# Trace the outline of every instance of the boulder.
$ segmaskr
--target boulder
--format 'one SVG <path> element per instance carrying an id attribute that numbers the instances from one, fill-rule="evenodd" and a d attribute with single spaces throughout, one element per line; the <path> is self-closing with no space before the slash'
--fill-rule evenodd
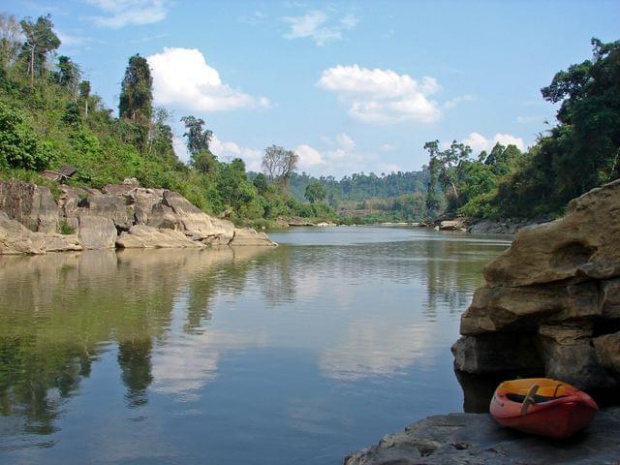
<path id="1" fill-rule="evenodd" d="M 232 222 L 207 215 L 179 194 L 168 190 L 143 188 L 134 179 L 129 179 L 122 185 L 108 185 L 101 190 L 62 186 L 59 204 L 55 203 L 49 189 L 25 183 L 0 183 L 0 211 L 5 213 L 1 253 L 40 253 L 50 250 L 106 249 L 116 247 L 186 247 L 201 248 L 207 246 L 270 246 L 277 245 L 264 234 L 253 230 L 235 229 Z M 34 236 L 24 233 L 23 224 L 31 232 L 51 233 L 77 231 L 77 236 L 64 235 Z M 14 219 L 23 227 L 7 222 Z"/>
<path id="2" fill-rule="evenodd" d="M 439 230 L 448 231 L 466 231 L 465 222 L 461 219 L 455 219 L 453 220 L 445 220 L 440 222 L 439 226 Z"/>
<path id="3" fill-rule="evenodd" d="M 116 226 L 122 229 L 128 229 L 133 223 L 133 210 L 128 207 L 126 199 L 120 195 L 107 195 L 96 189 L 81 189 L 63 187 L 64 194 L 61 199 L 62 207 L 65 217 L 84 217 L 89 216 L 110 218 Z"/>
<path id="4" fill-rule="evenodd" d="M 32 241 L 32 232 L 17 221 L 9 218 L 5 212 L 0 211 L 0 255 L 29 254 L 40 254 L 44 251 L 35 247 Z"/>
<path id="5" fill-rule="evenodd" d="M 78 219 L 78 235 L 84 249 L 106 249 L 115 247 L 117 236 L 117 231 L 114 222 L 111 218 L 100 216 L 80 216 Z"/>
<path id="6" fill-rule="evenodd" d="M 4 211 L 10 218 L 18 221 L 30 230 L 34 232 L 54 233 L 58 231 L 59 221 L 59 214 L 58 207 L 48 187 L 35 185 L 23 182 L 0 182 L 0 211 Z"/>
<path id="7" fill-rule="evenodd" d="M 546 283 L 574 278 L 585 280 L 589 278 L 598 279 L 610 279 L 620 274 L 620 242 L 611 238 L 620 237 L 620 179 L 609 184 L 593 190 L 570 202 L 565 217 L 549 223 L 525 228 L 518 232 L 512 246 L 484 269 L 485 280 L 489 287 L 505 286 L 509 287 L 524 286 L 540 283 Z"/>
<path id="8" fill-rule="evenodd" d="M 189 239 L 183 232 L 167 229 L 160 230 L 144 225 L 133 225 L 128 232 L 122 232 L 116 241 L 117 247 L 122 248 L 204 248 L 205 244 Z"/>
<path id="9" fill-rule="evenodd" d="M 620 407 L 600 411 L 585 431 L 573 440 L 559 442 L 502 428 L 487 414 L 456 414 L 432 416 L 409 426 L 403 431 L 384 436 L 377 445 L 356 452 L 345 458 L 344 465 L 448 465 L 459 464 L 482 465 L 541 465 L 570 464 L 574 465 L 617 464 L 620 456 Z"/>
<path id="10" fill-rule="evenodd" d="M 235 229 L 233 238 L 229 244 L 231 246 L 276 246 L 277 244 L 269 239 L 265 233 L 255 231 L 254 229 L 246 228 L 241 229 Z"/>
<path id="11" fill-rule="evenodd" d="M 593 341 L 597 357 L 603 367 L 610 373 L 617 375 L 620 371 L 620 330 L 618 332 L 594 338 Z"/>
<path id="12" fill-rule="evenodd" d="M 56 233 L 38 233 L 33 233 L 32 240 L 33 246 L 44 253 L 49 252 L 57 252 L 80 251 L 84 249 L 77 235 L 73 234 L 69 235 L 64 235 Z"/>
<path id="13" fill-rule="evenodd" d="M 75 251 L 83 250 L 76 235 L 64 235 L 53 233 L 32 232 L 17 221 L 10 219 L 6 213 L 0 211 L 0 255 L 31 254 L 42 254 L 48 252 Z"/>
<path id="14" fill-rule="evenodd" d="M 227 245 L 233 238 L 235 230 L 233 223 L 229 221 L 219 219 L 209 216 L 193 205 L 186 199 L 176 192 L 168 191 L 164 191 L 162 205 L 170 208 L 183 225 L 184 232 L 194 240 L 199 241 L 211 245 Z"/>
<path id="15" fill-rule="evenodd" d="M 483 373 L 509 371 L 520 366 L 522 370 L 561 379 L 585 390 L 612 390 L 620 388 L 619 364 L 614 354 L 620 328 L 620 243 L 616 238 L 620 236 L 620 180 L 591 191 L 572 201 L 564 217 L 550 223 L 527 227 L 518 232 L 511 247 L 486 266 L 484 272 L 486 284 L 475 292 L 472 302 L 461 318 L 460 332 L 464 337 L 453 346 L 456 369 L 470 373 Z M 532 352 L 532 359 L 517 358 L 523 349 Z"/>

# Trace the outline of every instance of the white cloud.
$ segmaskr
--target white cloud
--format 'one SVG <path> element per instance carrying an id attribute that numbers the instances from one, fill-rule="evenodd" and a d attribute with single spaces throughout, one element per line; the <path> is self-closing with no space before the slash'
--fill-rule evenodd
<path id="1" fill-rule="evenodd" d="M 299 156 L 299 170 L 316 175 L 330 175 L 338 177 L 357 172 L 389 173 L 400 169 L 397 165 L 385 163 L 374 154 L 358 150 L 354 140 L 348 135 L 344 133 L 337 134 L 334 140 L 325 138 L 325 142 L 331 147 L 326 150 L 319 150 L 307 144 L 298 145 L 294 150 Z"/>
<path id="2" fill-rule="evenodd" d="M 299 156 L 299 167 L 302 171 L 306 171 L 315 167 L 320 166 L 325 166 L 326 162 L 322 154 L 311 146 L 305 144 L 301 144 L 294 150 Z"/>
<path id="3" fill-rule="evenodd" d="M 522 138 L 507 134 L 503 134 L 497 133 L 491 140 L 478 133 L 474 132 L 461 142 L 471 147 L 474 153 L 478 153 L 484 150 L 488 152 L 498 143 L 499 143 L 505 146 L 514 145 L 521 150 L 525 150 L 525 144 Z"/>
<path id="4" fill-rule="evenodd" d="M 169 0 L 85 0 L 90 4 L 95 6 L 104 12 L 108 16 L 98 16 L 93 18 L 97 25 L 117 29 L 131 25 L 142 25 L 155 23 L 164 20 L 167 14 Z"/>
<path id="5" fill-rule="evenodd" d="M 208 65 L 202 53 L 196 49 L 174 48 L 164 48 L 163 52 L 147 57 L 152 70 L 154 94 L 155 101 L 159 104 L 172 104 L 192 110 L 210 112 L 233 110 L 248 107 L 269 107 L 269 100 L 263 97 L 257 98 L 232 88 L 228 85 L 223 83 L 217 70 Z"/>
<path id="6" fill-rule="evenodd" d="M 356 17 L 351 14 L 347 14 L 337 22 L 331 21 L 327 14 L 323 11 L 315 10 L 301 16 L 283 18 L 283 21 L 289 24 L 290 28 L 284 35 L 285 38 L 290 40 L 306 38 L 312 39 L 317 46 L 322 46 L 329 42 L 343 39 L 343 32 L 353 29 L 357 25 L 358 21 Z"/>
<path id="7" fill-rule="evenodd" d="M 363 68 L 357 65 L 349 66 L 338 66 L 324 70 L 317 86 L 325 90 L 337 93 L 341 102 L 349 107 L 349 114 L 356 119 L 369 123 L 380 123 L 387 124 L 405 121 L 413 121 L 423 123 L 430 123 L 438 121 L 442 115 L 438 104 L 428 97 L 440 91 L 441 87 L 436 79 L 429 77 L 425 77 L 418 81 L 406 74 L 399 74 L 391 70 L 373 69 Z"/>
<path id="8" fill-rule="evenodd" d="M 228 159 L 239 158 L 243 159 L 246 165 L 246 169 L 250 171 L 260 172 L 263 154 L 262 150 L 243 147 L 234 142 L 229 142 L 221 141 L 214 135 L 209 145 L 211 152 L 223 161 L 227 161 Z"/>
<path id="9" fill-rule="evenodd" d="M 475 100 L 475 97 L 471 95 L 467 94 L 467 95 L 456 97 L 444 103 L 444 105 L 443 105 L 445 109 L 450 109 L 455 107 L 461 104 L 461 103 L 473 101 Z"/>

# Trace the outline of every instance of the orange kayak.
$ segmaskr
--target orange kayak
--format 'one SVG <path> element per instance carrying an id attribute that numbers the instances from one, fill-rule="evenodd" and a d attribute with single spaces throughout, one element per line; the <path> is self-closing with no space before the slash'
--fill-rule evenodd
<path id="1" fill-rule="evenodd" d="M 586 426 L 592 421 L 598 410 L 598 406 L 588 394 L 562 381 L 545 378 L 530 378 L 507 381 L 500 384 L 493 395 L 490 406 L 490 413 L 500 425 L 516 429 L 525 432 L 560 439 L 569 437 Z"/>

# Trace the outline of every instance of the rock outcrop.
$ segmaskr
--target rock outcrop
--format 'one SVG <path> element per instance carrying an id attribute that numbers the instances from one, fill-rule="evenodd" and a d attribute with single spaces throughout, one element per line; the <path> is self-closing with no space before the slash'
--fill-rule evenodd
<path id="1" fill-rule="evenodd" d="M 540 465 L 555 464 L 592 465 L 616 465 L 620 456 L 620 407 L 601 411 L 587 429 L 569 441 L 554 441 L 502 428 L 487 414 L 454 414 L 429 417 L 408 427 L 402 432 L 385 436 L 378 445 L 356 452 L 345 459 L 344 465 L 448 465 L 459 464 L 482 465 Z"/>
<path id="2" fill-rule="evenodd" d="M 43 254 L 47 252 L 68 251 L 79 251 L 83 249 L 77 236 L 73 235 L 64 235 L 53 233 L 47 233 L 33 232 L 25 227 L 18 221 L 10 219 L 5 212 L 0 211 L 0 255 L 11 255 L 28 254 L 32 255 Z"/>
<path id="3" fill-rule="evenodd" d="M 150 189 L 138 187 L 133 183 L 107 186 L 101 190 L 60 186 L 61 194 L 59 200 L 55 201 L 49 188 L 21 182 L 0 182 L 0 254 L 36 254 L 54 251 L 120 248 L 202 248 L 212 246 L 276 246 L 265 234 L 249 229 L 236 229 L 231 222 L 209 216 L 194 206 L 186 199 L 177 193 L 163 189 Z"/>
<path id="4" fill-rule="evenodd" d="M 456 369 L 472 373 L 484 373 L 507 370 L 534 372 L 562 379 L 583 389 L 594 391 L 620 388 L 620 240 L 620 180 L 591 191 L 570 202 L 565 217 L 552 222 L 522 229 L 516 236 L 512 246 L 484 269 L 486 285 L 475 292 L 472 303 L 462 317 L 460 331 L 463 336 L 453 347 Z"/>

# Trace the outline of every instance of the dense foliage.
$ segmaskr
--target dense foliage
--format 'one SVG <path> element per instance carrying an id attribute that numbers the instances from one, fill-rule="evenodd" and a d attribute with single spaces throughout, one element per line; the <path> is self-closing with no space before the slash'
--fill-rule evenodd
<path id="1" fill-rule="evenodd" d="M 434 140 L 424 144 L 429 154 L 429 165 L 419 172 L 355 174 L 339 179 L 296 173 L 299 155 L 275 144 L 265 149 L 262 173 L 248 173 L 241 158 L 222 163 L 209 149 L 213 133 L 202 119 L 189 115 L 181 117 L 190 162 L 186 165 L 175 155 L 168 111 L 153 105 L 152 78 L 147 60 L 138 54 L 130 57 L 120 91 L 118 118 L 104 105 L 71 57 L 55 55 L 60 43 L 50 16 L 20 20 L 0 13 L 0 179 L 22 179 L 55 186 L 39 174 L 44 170 L 70 164 L 78 169 L 70 184 L 99 187 L 136 177 L 143 186 L 176 190 L 206 212 L 225 215 L 234 221 L 266 224 L 282 216 L 300 216 L 310 219 L 352 222 L 417 221 L 446 214 L 480 218 L 519 217 L 561 213 L 569 200 L 620 175 L 620 41 L 605 44 L 593 38 L 593 58 L 557 73 L 549 86 L 542 88 L 543 98 L 558 105 L 557 124 L 524 154 L 517 147 L 497 145 L 488 153 L 473 154 L 468 146 L 454 142 L 448 148 Z"/>
<path id="2" fill-rule="evenodd" d="M 593 58 L 557 73 L 550 84 L 541 90 L 543 97 L 551 103 L 561 103 L 557 116 L 557 124 L 523 155 L 515 146 L 496 145 L 489 154 L 483 153 L 472 160 L 470 148 L 454 142 L 447 150 L 440 150 L 438 140 L 425 144 L 430 156 L 430 175 L 426 201 L 428 211 L 432 214 L 440 212 L 439 197 L 444 196 L 446 213 L 474 217 L 532 217 L 542 214 L 561 214 L 569 201 L 593 188 L 620 177 L 620 41 L 605 44 L 593 38 Z"/>
<path id="3" fill-rule="evenodd" d="M 0 14 L 0 179 L 20 179 L 55 186 L 41 175 L 41 170 L 53 169 L 69 164 L 77 167 L 77 173 L 69 182 L 76 185 L 100 188 L 108 184 L 120 183 L 127 178 L 137 178 L 142 186 L 172 189 L 179 192 L 207 213 L 224 215 L 237 223 L 250 222 L 265 224 L 281 216 L 300 216 L 323 220 L 337 220 L 336 213 L 316 196 L 311 203 L 303 199 L 296 200 L 289 192 L 289 178 L 296 165 L 297 155 L 276 145 L 266 149 L 265 160 L 273 160 L 270 156 L 276 147 L 285 157 L 271 166 L 268 177 L 262 175 L 249 180 L 244 162 L 239 158 L 224 164 L 208 149 L 213 132 L 205 127 L 205 121 L 190 115 L 180 118 L 186 128 L 185 136 L 190 157 L 189 166 L 177 159 L 173 147 L 173 135 L 167 110 L 153 106 L 152 76 L 147 60 L 137 54 L 130 57 L 120 91 L 119 117 L 115 118 L 112 113 L 92 91 L 90 82 L 82 79 L 79 66 L 66 56 L 56 57 L 54 53 L 61 43 L 53 28 L 53 23 L 49 15 L 33 20 L 27 18 L 19 22 L 14 17 Z"/>

